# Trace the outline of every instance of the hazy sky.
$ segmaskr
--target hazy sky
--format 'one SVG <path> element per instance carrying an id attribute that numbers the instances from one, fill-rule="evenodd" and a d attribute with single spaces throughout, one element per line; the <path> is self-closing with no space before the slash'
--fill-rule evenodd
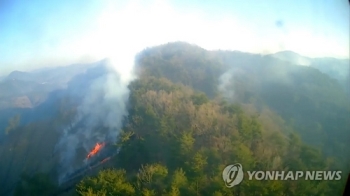
<path id="1" fill-rule="evenodd" d="M 329 56 L 344 58 L 349 58 L 349 4 L 347 0 L 268 0 L 254 1 L 246 0 L 210 1 L 206 0 L 184 1 L 115 1 L 93 0 L 31 0 L 1 0 L 0 5 L 0 75 L 7 74 L 14 69 L 29 70 L 44 66 L 54 66 L 80 62 L 90 62 L 107 57 L 118 59 L 116 64 L 132 64 L 134 54 L 146 47 L 176 41 L 184 41 L 196 44 L 207 49 L 219 49 L 238 50 L 257 53 L 271 53 L 283 50 L 291 50 L 306 56 L 313 57 Z"/>

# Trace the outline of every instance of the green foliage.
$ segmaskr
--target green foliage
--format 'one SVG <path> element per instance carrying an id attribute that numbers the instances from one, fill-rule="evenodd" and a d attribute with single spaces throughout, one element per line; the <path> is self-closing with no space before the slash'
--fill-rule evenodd
<path id="1" fill-rule="evenodd" d="M 172 182 L 172 186 L 175 187 L 184 187 L 187 183 L 187 179 L 186 174 L 183 170 L 182 168 L 175 170 L 173 175 Z"/>
<path id="2" fill-rule="evenodd" d="M 227 112 L 232 115 L 233 114 L 239 114 L 243 112 L 241 107 L 237 104 L 226 104 L 228 103 L 224 101 L 224 102 L 221 103 L 223 108 L 223 112 Z"/>
<path id="3" fill-rule="evenodd" d="M 267 57 L 234 52 L 208 52 L 198 47 L 182 43 L 175 43 L 145 50 L 138 57 L 140 79 L 131 83 L 130 107 L 128 119 L 119 138 L 118 145 L 120 151 L 116 159 L 118 167 L 125 168 L 127 172 L 126 183 L 130 183 L 134 188 L 134 195 L 289 195 L 339 195 L 346 180 L 317 182 L 311 181 L 246 181 L 232 189 L 226 188 L 222 180 L 221 173 L 226 165 L 238 162 L 242 164 L 245 170 L 276 170 L 280 171 L 319 170 L 339 170 L 344 162 L 338 165 L 339 155 L 344 155 L 347 151 L 345 147 L 349 122 L 347 118 L 349 107 L 345 104 L 346 98 L 337 84 L 326 76 L 320 74 L 312 68 L 298 67 Z M 234 64 L 233 70 L 237 72 L 226 91 L 232 91 L 232 100 L 222 100 L 222 95 L 218 96 L 217 88 L 219 76 L 231 68 Z M 322 150 L 315 148 L 316 143 L 324 143 Z M 338 157 L 325 157 L 335 150 Z M 89 190 L 87 184 L 82 184 L 82 189 Z M 332 99 L 333 94 L 338 98 Z M 116 187 L 121 185 L 109 184 Z"/>
<path id="4" fill-rule="evenodd" d="M 149 190 L 145 188 L 145 190 L 144 188 L 141 195 L 144 196 L 156 196 L 156 194 L 154 190 Z"/>
<path id="5" fill-rule="evenodd" d="M 154 164 L 150 165 L 146 165 L 144 166 L 142 165 L 137 176 L 138 180 L 143 183 L 148 184 L 152 183 L 152 181 L 156 180 L 161 179 L 167 176 L 168 173 L 167 168 L 159 164 Z"/>
<path id="6" fill-rule="evenodd" d="M 193 137 L 191 132 L 184 132 L 181 136 L 180 142 L 179 146 L 180 144 L 180 151 L 182 154 L 183 155 L 189 154 L 193 149 L 193 145 L 195 141 L 195 139 Z"/>
<path id="7" fill-rule="evenodd" d="M 144 50 L 137 58 L 137 69 L 139 78 L 129 85 L 130 92 L 128 114 L 116 145 L 120 151 L 111 164 L 119 169 L 102 170 L 95 176 L 86 178 L 76 185 L 76 194 L 81 195 L 270 195 L 340 195 L 346 180 L 317 182 L 309 181 L 245 181 L 238 186 L 231 189 L 225 187 L 222 177 L 222 170 L 229 164 L 240 162 L 244 166 L 244 170 L 339 170 L 348 171 L 350 149 L 348 147 L 350 121 L 349 120 L 350 108 L 348 103 L 349 99 L 336 81 L 310 67 L 299 67 L 268 57 L 237 52 L 220 51 L 212 52 L 184 43 L 172 43 Z M 30 171 L 35 168 L 51 169 L 46 158 L 51 156 L 58 133 L 52 130 L 63 125 L 71 126 L 76 112 L 74 101 L 64 98 L 59 101 L 57 118 L 53 121 L 38 122 L 26 125 L 18 129 L 20 118 L 16 116 L 10 120 L 5 132 L 9 141 L 0 144 L 1 160 L 0 174 L 3 178 L 4 187 L 14 182 L 23 168 Z M 33 177 L 23 176 L 16 189 L 16 195 L 51 195 L 56 188 L 47 176 L 39 174 Z M 233 73 L 228 85 L 219 93 L 220 77 L 225 73 Z"/>
<path id="8" fill-rule="evenodd" d="M 191 96 L 193 104 L 196 105 L 201 105 L 207 103 L 209 100 L 205 94 L 201 93 L 197 94 L 195 94 Z"/>
<path id="9" fill-rule="evenodd" d="M 77 185 L 77 189 L 76 190 L 79 196 L 80 195 L 134 195 L 135 191 L 134 187 L 129 183 L 127 182 L 126 175 L 125 177 L 126 171 L 124 170 L 109 169 L 101 171 L 96 177 L 88 177 L 84 179 Z"/>
<path id="10" fill-rule="evenodd" d="M 204 104 L 198 104 L 192 100 L 199 95 L 187 87 L 167 83 L 166 89 L 173 89 L 168 91 L 161 88 L 144 85 L 151 81 L 155 84 L 164 79 L 145 78 L 133 83 L 138 86 L 133 88 L 129 122 L 123 129 L 119 139 L 119 146 L 121 150 L 116 159 L 118 166 L 127 169 L 127 182 L 134 188 L 134 195 L 230 195 L 234 194 L 245 195 L 281 195 L 285 193 L 292 195 L 301 195 L 305 194 L 318 195 L 339 192 L 341 185 L 345 181 L 339 181 L 335 185 L 328 181 L 317 183 L 298 181 L 244 181 L 238 188 L 230 189 L 226 188 L 222 180 L 221 173 L 226 165 L 238 162 L 242 164 L 245 170 L 323 170 L 328 169 L 330 165 L 319 150 L 304 144 L 299 135 L 292 131 L 287 138 L 283 132 L 287 132 L 282 120 L 278 125 L 278 119 L 270 113 L 265 111 L 257 115 L 248 113 L 245 105 L 231 104 L 209 100 Z M 120 189 L 120 183 L 109 183 L 105 189 Z M 88 190 L 88 184 L 83 184 L 82 190 Z M 92 190 L 101 191 L 100 187 Z"/>
<path id="11" fill-rule="evenodd" d="M 190 44 L 178 42 L 178 43 L 169 44 L 161 47 L 148 49 L 139 54 L 138 59 L 138 64 L 142 66 L 141 77 L 147 76 L 162 77 L 167 78 L 174 83 L 181 83 L 187 86 L 190 86 L 197 90 L 204 92 L 210 97 L 214 97 L 217 93 L 218 78 L 224 66 L 218 58 L 213 58 L 208 55 L 208 52 L 198 47 L 189 45 Z"/>
<path id="12" fill-rule="evenodd" d="M 205 170 L 205 166 L 207 165 L 207 158 L 200 153 L 198 151 L 193 157 L 190 163 L 191 168 L 194 173 L 197 174 L 203 174 L 201 173 Z"/>

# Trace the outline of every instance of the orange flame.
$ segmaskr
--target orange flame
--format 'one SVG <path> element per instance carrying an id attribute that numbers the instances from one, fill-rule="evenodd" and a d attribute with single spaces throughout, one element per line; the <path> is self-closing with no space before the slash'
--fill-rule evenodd
<path id="1" fill-rule="evenodd" d="M 87 160 L 88 159 L 95 155 L 96 154 L 104 147 L 105 143 L 104 142 L 102 143 L 96 143 L 95 147 L 93 148 L 87 156 Z"/>
<path id="2" fill-rule="evenodd" d="M 110 160 L 110 157 L 108 157 L 104 159 L 100 162 L 101 164 L 106 162 L 106 161 Z"/>

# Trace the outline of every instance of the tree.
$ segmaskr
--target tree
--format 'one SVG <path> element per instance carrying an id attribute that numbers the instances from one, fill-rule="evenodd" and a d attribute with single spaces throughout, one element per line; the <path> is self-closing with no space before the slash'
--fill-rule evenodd
<path id="1" fill-rule="evenodd" d="M 76 191 L 78 195 L 89 195 L 93 194 L 100 195 L 134 195 L 135 193 L 135 189 L 128 181 L 127 183 L 126 175 L 126 171 L 124 170 L 108 169 L 107 170 L 103 170 L 95 177 L 88 177 L 82 180 L 77 186 L 77 187 Z"/>
<path id="2" fill-rule="evenodd" d="M 154 190 L 158 192 L 165 190 L 165 186 L 164 179 L 167 177 L 168 173 L 168 169 L 164 166 L 160 164 L 145 164 L 147 165 L 142 165 L 137 174 L 137 183 L 140 190 L 146 189 L 150 190 Z"/>

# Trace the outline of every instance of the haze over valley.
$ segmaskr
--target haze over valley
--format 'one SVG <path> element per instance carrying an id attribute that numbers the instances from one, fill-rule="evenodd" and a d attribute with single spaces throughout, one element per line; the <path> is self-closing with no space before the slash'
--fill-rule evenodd
<path id="1" fill-rule="evenodd" d="M 5 1 L 0 8 L 0 126 L 0 195 L 236 195 L 342 195 L 350 169 L 350 84 L 349 36 L 349 11 L 343 1 L 321 1 L 315 5 L 307 1 L 297 1 L 287 6 L 288 1 L 240 2 L 230 1 L 214 4 L 209 2 L 137 1 L 126 2 L 118 1 L 34 1 L 30 3 L 19 1 Z M 243 182 L 229 189 L 223 178 L 224 167 L 240 162 L 244 171 L 341 171 L 341 180 L 250 180 L 245 172 Z"/>
<path id="2" fill-rule="evenodd" d="M 332 72 L 321 71 L 313 66 L 305 66 L 292 63 L 295 58 L 283 59 L 274 56 L 282 53 L 267 55 L 250 54 L 237 51 L 208 51 L 198 46 L 182 42 L 174 42 L 150 48 L 140 52 L 136 59 L 135 73 L 138 77 L 130 83 L 125 83 L 117 73 L 110 69 L 110 61 L 106 59 L 90 64 L 80 64 L 61 67 L 43 69 L 31 72 L 14 71 L 2 80 L 1 115 L 1 151 L 3 159 L 0 173 L 8 191 L 14 189 L 22 172 L 31 175 L 42 172 L 50 176 L 53 182 L 64 182 L 65 176 L 84 166 L 83 158 L 97 142 L 106 142 L 115 143 L 119 141 L 122 134 L 158 134 L 163 128 L 152 125 L 143 125 L 139 128 L 128 128 L 134 125 L 134 117 L 151 118 L 134 107 L 151 107 L 155 118 L 163 119 L 167 115 L 175 120 L 174 134 L 180 134 L 176 124 L 180 122 L 184 126 L 196 126 L 189 129 L 201 131 L 207 130 L 210 135 L 223 128 L 213 128 L 214 124 L 204 124 L 195 116 L 203 113 L 203 118 L 214 122 L 219 120 L 219 115 L 232 115 L 245 116 L 259 123 L 260 136 L 262 140 L 259 149 L 264 148 L 264 140 L 270 141 L 269 137 L 280 137 L 281 146 L 289 140 L 283 139 L 291 134 L 298 134 L 304 145 L 308 144 L 310 149 L 319 149 L 319 162 L 328 157 L 338 161 L 326 163 L 321 167 L 340 168 L 347 172 L 348 157 L 347 138 L 349 138 L 349 96 L 341 82 L 344 78 L 335 76 Z M 134 165 L 134 169 L 140 166 L 141 160 L 131 164 L 134 159 L 126 159 L 122 151 L 113 158 L 113 168 L 121 159 L 128 165 Z M 189 99 L 180 104 L 189 104 L 186 108 L 194 111 L 182 111 L 171 105 L 170 99 Z M 190 122 L 185 123 L 183 117 L 177 115 L 195 115 Z M 343 60 L 332 59 L 342 72 Z M 153 143 L 152 152 L 165 144 Z M 311 155 L 304 155 L 301 161 L 312 161 Z M 243 137 L 242 128 L 236 127 L 239 137 Z M 156 119 L 148 119 L 142 123 L 157 123 Z M 262 154 L 269 160 L 277 155 Z M 223 111 L 216 111 L 215 107 L 221 107 Z M 198 139 L 199 145 L 207 145 Z M 138 142 L 136 137 L 129 142 Z M 343 184 L 340 181 L 338 192 Z M 223 122 L 217 125 L 226 126 Z M 134 156 L 134 152 L 126 152 Z M 313 164 L 305 167 L 313 167 Z"/>

